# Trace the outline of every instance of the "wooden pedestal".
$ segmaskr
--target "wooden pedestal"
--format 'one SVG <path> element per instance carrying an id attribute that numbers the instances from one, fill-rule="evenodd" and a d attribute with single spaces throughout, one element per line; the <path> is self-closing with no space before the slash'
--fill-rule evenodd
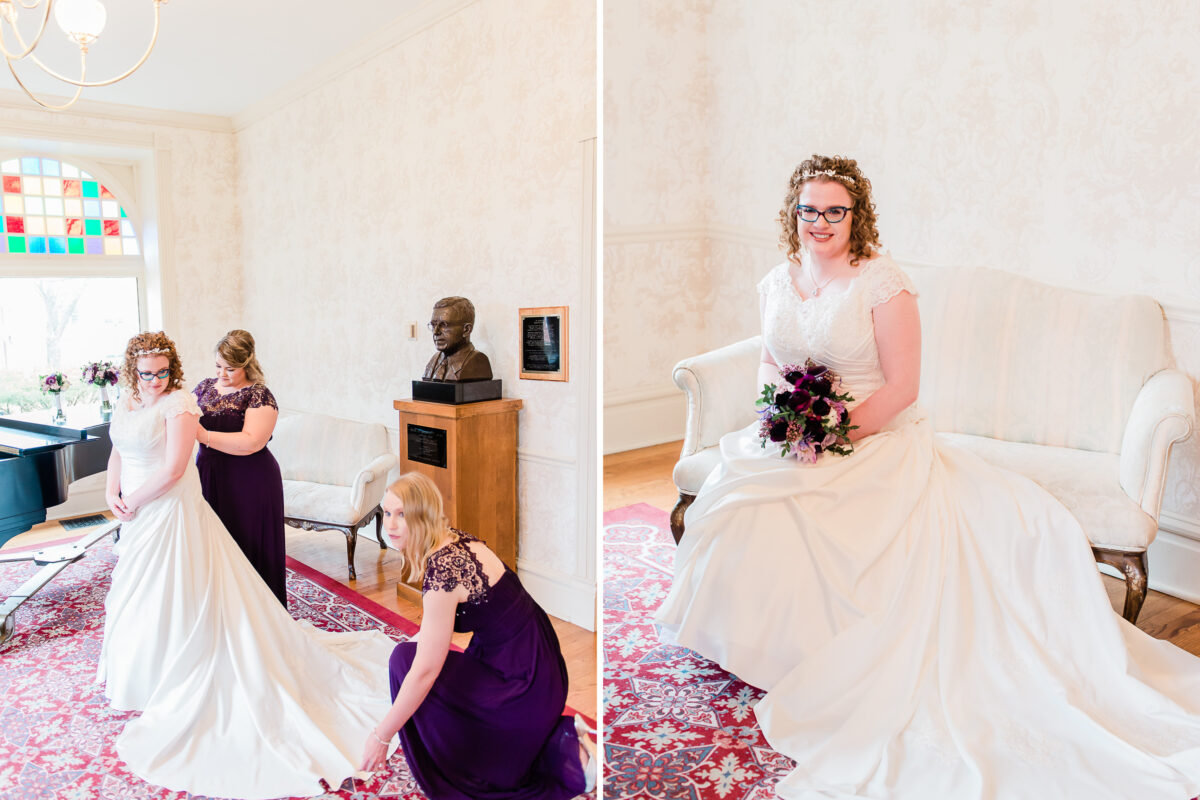
<path id="1" fill-rule="evenodd" d="M 517 450 L 518 412 L 524 404 L 521 399 L 499 399 L 458 405 L 406 400 L 394 400 L 394 407 L 399 413 L 399 448 L 401 472 L 421 472 L 433 479 L 444 497 L 446 514 L 450 525 L 478 537 L 512 569 L 516 570 L 518 530 L 517 517 Z M 433 432 L 430 437 L 439 441 L 444 431 L 445 467 L 410 459 L 409 434 L 410 425 Z M 410 454 L 429 461 L 436 448 Z"/>

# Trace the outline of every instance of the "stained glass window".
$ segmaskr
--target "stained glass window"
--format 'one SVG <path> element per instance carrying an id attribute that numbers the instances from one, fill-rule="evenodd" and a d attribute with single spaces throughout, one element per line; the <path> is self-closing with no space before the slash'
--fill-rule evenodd
<path id="1" fill-rule="evenodd" d="M 49 158 L 21 157 L 0 162 L 3 205 L 3 231 L 0 235 L 0 253 L 31 254 L 139 255 L 140 251 L 136 234 L 122 207 L 111 191 L 90 174 L 70 164 Z"/>

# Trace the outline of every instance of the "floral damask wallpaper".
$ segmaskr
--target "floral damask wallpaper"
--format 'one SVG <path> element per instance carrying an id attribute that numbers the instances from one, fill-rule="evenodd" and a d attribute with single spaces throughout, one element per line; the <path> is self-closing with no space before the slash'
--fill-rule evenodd
<path id="1" fill-rule="evenodd" d="M 239 201 L 244 227 L 244 311 L 281 404 L 293 408 L 397 426 L 392 400 L 406 397 L 435 349 L 425 325 L 437 298 L 467 295 L 477 308 L 473 342 L 488 354 L 507 396 L 522 398 L 519 447 L 536 458 L 521 465 L 521 557 L 568 575 L 577 573 L 575 532 L 581 525 L 574 484 L 581 461 L 576 434 L 583 421 L 576 381 L 569 383 L 518 380 L 517 315 L 519 306 L 571 306 L 572 378 L 594 368 L 583 356 L 587 340 L 580 264 L 584 170 L 581 141 L 595 136 L 595 5 L 585 0 L 480 0 L 237 132 Z M 418 323 L 418 339 L 408 340 L 409 322 Z"/>
<path id="2" fill-rule="evenodd" d="M 770 0 L 755 4 L 753 13 L 735 0 L 667 0 L 650 15 L 630 0 L 606 0 L 606 249 L 617 266 L 615 285 L 606 285 L 606 391 L 670 390 L 670 368 L 679 357 L 756 332 L 754 281 L 779 259 L 774 221 L 791 168 L 812 153 L 840 153 L 856 157 L 873 182 L 884 246 L 900 259 L 990 266 L 1081 289 L 1150 294 L 1167 307 L 1175 359 L 1196 381 L 1200 379 L 1200 174 L 1199 63 L 1193 46 L 1200 29 L 1200 6 L 1193 3 L 1134 2 L 1117 6 L 1079 0 L 966 3 L 926 0 L 889 4 L 845 2 L 833 13 L 817 13 L 812 5 Z M 1200 526 L 1200 434 L 1176 449 L 1163 509 Z M 681 322 L 649 352 L 610 328 L 652 313 Z M 646 284 L 673 285 L 705 281 L 667 299 L 644 292 Z M 653 69 L 663 50 L 676 56 L 668 72 Z M 612 69 L 619 46 L 628 58 Z"/>

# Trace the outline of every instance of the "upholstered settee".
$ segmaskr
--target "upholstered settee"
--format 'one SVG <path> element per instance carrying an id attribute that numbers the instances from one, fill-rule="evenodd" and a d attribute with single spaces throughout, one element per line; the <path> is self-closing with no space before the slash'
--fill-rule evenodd
<path id="1" fill-rule="evenodd" d="M 923 340 L 920 400 L 940 436 L 992 463 L 1027 476 L 1057 497 L 1076 517 L 1090 539 L 1096 559 L 1117 568 L 1126 579 L 1125 618 L 1135 622 L 1145 597 L 1147 581 L 1146 550 L 1155 538 L 1171 445 L 1187 437 L 1194 426 L 1193 391 L 1187 376 L 1172 367 L 1162 309 L 1151 297 L 1100 295 L 1056 287 L 993 269 L 902 264 L 918 288 Z M 673 380 L 688 395 L 685 443 L 673 474 L 680 498 L 670 518 L 676 542 L 684 531 L 683 514 L 718 459 L 717 442 L 722 435 L 753 422 L 761 341 L 757 336 L 680 362 L 674 369 Z"/>
<path id="2" fill-rule="evenodd" d="M 308 530 L 340 530 L 346 537 L 349 578 L 356 579 L 354 556 L 358 530 L 374 518 L 376 538 L 382 549 L 387 546 L 382 533 L 382 514 L 380 503 L 386 490 L 388 473 L 398 462 L 390 450 L 386 428 L 380 424 L 363 423 L 316 414 L 299 414 L 280 418 L 269 446 L 280 465 L 283 478 L 286 524 Z"/>

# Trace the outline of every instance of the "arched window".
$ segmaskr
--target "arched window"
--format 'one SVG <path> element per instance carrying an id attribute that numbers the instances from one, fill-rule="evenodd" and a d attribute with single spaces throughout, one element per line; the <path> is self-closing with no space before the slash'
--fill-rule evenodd
<path id="1" fill-rule="evenodd" d="M 108 182 L 95 176 L 95 171 L 56 158 L 24 154 L 16 156 L 0 155 L 0 172 L 3 230 L 0 234 L 0 415 L 49 406 L 50 398 L 38 391 L 38 376 L 55 371 L 62 372 L 73 383 L 63 395 L 67 403 L 88 402 L 98 391 L 81 383 L 82 365 L 96 360 L 119 360 L 128 337 L 142 328 L 146 305 L 146 271 L 134 213 Z"/>

